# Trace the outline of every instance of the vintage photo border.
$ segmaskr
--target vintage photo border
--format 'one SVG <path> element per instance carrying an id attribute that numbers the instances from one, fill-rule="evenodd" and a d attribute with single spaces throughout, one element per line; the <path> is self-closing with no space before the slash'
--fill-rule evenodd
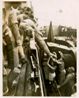
<path id="1" fill-rule="evenodd" d="M 2 88 L 3 88 L 2 84 L 3 82 L 3 80 L 2 77 L 3 79 L 2 75 L 3 71 L 2 73 L 2 57 L 3 59 L 2 52 L 2 28 L 1 30 L 2 26 L 2 7 L 3 1 L 17 1 L 15 0 L 0 0 L 0 75 L 1 73 L 0 78 L 0 97 L 3 97 Z M 79 96 L 79 22 L 78 24 L 79 20 L 76 19 L 77 23 L 77 28 L 76 26 L 77 32 L 77 95 L 74 97 L 79 97 L 78 94 Z M 79 10 L 79 7 L 78 5 L 76 9 Z M 16 0 L 19 1 L 26 1 L 24 0 Z M 78 12 L 78 17 L 79 15 L 79 11 Z M 8 97 L 10 96 L 5 96 Z M 75 1 L 76 3 L 76 0 Z M 79 3 L 79 2 L 78 1 L 78 3 Z M 12 97 L 13 97 L 13 96 L 12 95 Z M 26 95 L 26 97 L 27 97 L 27 96 Z M 22 98 L 23 98 L 23 97 L 22 96 Z"/>

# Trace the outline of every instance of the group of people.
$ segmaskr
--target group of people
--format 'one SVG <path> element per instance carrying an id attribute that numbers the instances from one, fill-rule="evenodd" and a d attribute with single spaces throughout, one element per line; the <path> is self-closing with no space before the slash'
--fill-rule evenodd
<path id="1" fill-rule="evenodd" d="M 57 62 L 57 54 L 55 53 L 51 53 L 47 45 L 44 40 L 43 41 L 42 35 L 39 29 L 38 30 L 37 22 L 34 16 L 34 13 L 32 7 L 27 4 L 27 2 L 6 2 L 4 3 L 3 14 L 3 23 L 2 27 L 3 37 L 3 95 L 7 95 L 10 89 L 13 84 L 13 81 L 17 82 L 18 76 L 19 75 L 23 64 L 27 63 L 28 62 L 27 59 L 29 55 L 30 45 L 32 40 L 32 45 L 34 45 L 34 43 L 38 45 L 40 49 L 41 49 L 47 54 L 48 58 L 49 58 L 55 61 L 53 62 L 59 63 L 60 66 L 59 67 L 60 74 L 59 74 L 61 78 L 58 79 L 62 82 L 64 78 L 64 81 L 66 77 L 64 77 L 66 74 L 64 66 L 64 61 L 63 63 L 61 59 L 60 62 Z M 53 76 L 52 78 L 55 78 L 56 76 L 55 71 L 52 76 Z M 75 69 L 73 69 L 71 67 L 70 71 Z M 54 66 L 50 68 L 54 68 L 56 66 Z M 50 76 L 50 80 L 51 82 L 51 77 Z M 69 77 L 66 79 L 67 80 Z M 29 66 L 28 64 L 27 66 Z M 7 71 L 6 69 L 7 67 Z"/>
<path id="2" fill-rule="evenodd" d="M 6 77 L 9 72 L 9 69 L 7 73 L 6 68 L 7 66 L 13 73 L 14 74 L 19 74 L 20 72 L 20 71 L 19 67 L 23 64 L 27 62 L 26 56 L 24 56 L 28 54 L 28 52 L 30 45 L 30 40 L 33 38 L 37 43 L 39 47 L 45 51 L 49 57 L 53 58 L 54 57 L 55 59 L 56 55 L 52 54 L 46 44 L 42 37 L 41 33 L 38 28 L 37 26 L 36 19 L 35 21 L 33 10 L 28 5 L 26 2 L 17 3 L 17 6 L 15 3 L 13 6 L 13 2 L 5 2 L 3 10 L 3 24 L 2 28 L 3 32 L 3 66 L 4 64 L 3 69 L 3 78 L 4 76 L 3 83 L 3 93 L 5 96 L 8 91 L 9 89 L 10 88 L 6 87 L 7 83 L 8 82 Z M 6 83 L 5 81 L 6 78 Z"/>

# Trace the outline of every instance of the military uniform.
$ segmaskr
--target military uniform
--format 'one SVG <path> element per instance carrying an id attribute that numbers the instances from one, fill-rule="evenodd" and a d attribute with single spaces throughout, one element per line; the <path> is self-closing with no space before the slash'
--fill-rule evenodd
<path id="1" fill-rule="evenodd" d="M 24 56 L 22 45 L 24 45 L 24 48 L 26 49 L 24 49 L 26 53 L 26 58 L 28 58 L 27 55 L 28 52 L 30 48 L 30 40 L 33 39 L 36 41 L 40 48 L 44 50 L 48 55 L 48 56 L 52 56 L 53 55 L 49 50 L 45 42 L 42 37 L 40 32 L 37 28 L 33 20 L 30 19 L 28 15 L 24 14 L 19 14 L 18 16 L 17 10 L 13 8 L 12 7 L 9 11 L 11 12 L 9 12 L 8 21 L 8 25 L 11 30 L 12 38 L 12 44 L 13 48 L 12 49 L 13 51 L 10 55 L 13 53 L 13 60 L 12 58 L 13 62 L 13 65 L 10 66 L 13 66 L 12 71 L 10 74 L 9 79 L 9 86 L 10 88 L 14 79 L 13 80 L 13 76 L 15 78 L 17 73 L 21 73 L 17 70 L 15 69 L 18 68 L 19 62 L 19 55 L 20 53 L 20 57 L 21 59 L 25 58 L 25 54 Z M 27 70 L 27 72 L 24 73 L 23 71 L 22 75 L 21 76 L 24 74 L 23 73 L 25 74 L 26 73 L 27 75 L 27 87 L 26 85 L 27 90 L 29 91 L 28 89 L 31 89 L 29 88 L 30 84 L 29 79 L 31 75 L 30 74 L 32 70 L 31 69 L 31 65 L 30 63 L 28 59 L 28 63 L 29 62 L 27 65 L 28 65 Z M 18 79 L 20 80 L 19 82 L 21 82 L 21 81 L 22 80 L 24 76 Z M 30 93 L 26 91 L 25 95 L 30 95 L 28 94 Z M 24 88 L 24 84 L 22 82 L 23 88 Z M 17 95 L 21 94 L 21 93 L 17 93 L 19 94 L 15 94 Z M 18 92 L 19 88 L 17 91 Z M 25 45 L 24 43 L 25 41 Z M 25 78 L 24 79 L 25 81 Z M 20 89 L 20 86 L 19 87 Z"/>
<path id="2" fill-rule="evenodd" d="M 12 69 L 13 69 L 14 62 L 13 59 L 14 61 L 13 56 L 13 48 L 12 39 L 12 35 L 11 31 L 6 22 L 4 22 L 2 27 L 3 31 L 3 95 L 6 95 L 8 91 L 8 88 L 7 83 L 8 85 L 7 79 L 8 71 L 7 73 L 6 67 Z"/>
<path id="3" fill-rule="evenodd" d="M 22 46 L 22 42 L 19 31 L 18 25 L 17 14 L 15 9 L 14 8 L 10 8 L 12 9 L 9 9 L 7 14 L 9 15 L 5 15 L 5 12 L 7 12 L 5 8 L 5 11 L 3 15 L 6 17 L 3 17 L 3 28 L 2 26 L 3 32 L 3 58 L 4 56 L 3 61 L 3 65 L 5 65 L 6 60 L 7 62 L 8 67 L 12 70 L 9 74 L 8 81 L 9 79 L 8 83 L 9 81 L 9 87 L 11 87 L 11 84 L 14 79 L 13 80 L 13 76 L 17 76 L 15 74 L 16 74 L 21 71 L 18 71 L 19 62 L 20 62 L 19 58 L 24 59 L 25 55 L 24 55 Z M 5 74 L 5 71 L 2 73 Z M 11 74 L 12 72 L 13 74 Z"/>

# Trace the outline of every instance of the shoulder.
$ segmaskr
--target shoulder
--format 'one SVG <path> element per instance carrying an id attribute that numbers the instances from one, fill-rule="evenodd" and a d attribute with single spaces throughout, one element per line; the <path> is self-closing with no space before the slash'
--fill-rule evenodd
<path id="1" fill-rule="evenodd" d="M 30 26 L 34 26 L 35 25 L 33 21 L 30 19 L 27 19 L 23 20 L 26 24 Z"/>

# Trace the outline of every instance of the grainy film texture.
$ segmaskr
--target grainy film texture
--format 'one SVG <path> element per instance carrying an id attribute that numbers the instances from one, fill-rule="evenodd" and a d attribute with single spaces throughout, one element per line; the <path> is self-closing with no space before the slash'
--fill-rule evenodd
<path id="1" fill-rule="evenodd" d="M 73 96 L 76 94 L 77 82 L 76 80 L 77 76 L 76 71 L 77 67 L 76 63 L 77 63 L 76 51 L 77 45 L 77 29 L 71 26 L 64 25 L 60 24 L 54 24 L 52 20 L 48 19 L 49 23 L 47 24 L 45 20 L 47 16 L 42 18 L 42 22 L 40 22 L 39 17 L 43 17 L 44 12 L 38 17 L 36 17 L 35 13 L 36 9 L 34 9 L 34 4 L 33 2 L 29 0 L 23 1 L 11 1 L 7 0 L 9 1 L 3 1 L 2 16 L 3 21 L 2 28 L 2 35 L 3 42 L 2 40 L 3 48 L 3 66 L 2 64 L 3 72 L 3 96 Z M 42 9 L 46 12 L 47 9 L 44 9 L 45 7 L 38 9 L 37 11 L 39 14 L 42 10 L 40 9 Z M 54 10 L 53 6 L 52 6 L 51 13 L 49 16 L 51 16 Z M 59 9 L 59 13 L 63 13 L 63 9 Z M 40 24 L 44 22 L 43 26 Z M 49 0 L 50 3 L 51 0 Z"/>

